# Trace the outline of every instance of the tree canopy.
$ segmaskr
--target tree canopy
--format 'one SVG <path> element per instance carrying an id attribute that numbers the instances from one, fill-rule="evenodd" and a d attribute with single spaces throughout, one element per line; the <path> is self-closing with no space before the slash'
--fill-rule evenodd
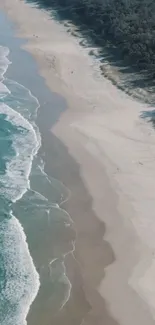
<path id="1" fill-rule="evenodd" d="M 81 24 L 90 31 L 91 38 L 100 48 L 104 47 L 106 42 L 109 41 L 116 47 L 123 60 L 140 71 L 145 71 L 151 80 L 155 80 L 155 0 L 38 0 L 38 2 L 44 6 L 51 7 L 59 6 L 63 11 L 65 13 L 70 16 L 72 20 L 78 24 Z"/>

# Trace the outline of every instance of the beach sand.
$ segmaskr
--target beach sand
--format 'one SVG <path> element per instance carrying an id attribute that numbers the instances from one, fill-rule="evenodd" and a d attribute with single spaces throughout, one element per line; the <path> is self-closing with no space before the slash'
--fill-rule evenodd
<path id="1" fill-rule="evenodd" d="M 57 177 L 71 190 L 71 197 L 63 206 L 72 217 L 76 232 L 75 253 L 67 255 L 66 262 L 67 274 L 73 286 L 70 299 L 57 318 L 52 320 L 52 324 L 71 324 L 90 325 L 98 324 L 113 325 L 118 323 L 124 325 L 153 325 L 155 320 L 155 220 L 154 216 L 155 212 L 155 135 L 151 120 L 155 108 L 139 103 L 122 92 L 100 75 L 98 63 L 88 55 L 88 50 L 81 47 L 77 38 L 67 33 L 66 28 L 50 17 L 49 13 L 31 6 L 19 0 L 5 0 L 5 4 L 0 0 L 0 6 L 15 23 L 18 36 L 25 38 L 27 42 L 24 48 L 33 54 L 37 61 L 40 73 L 44 77 L 49 89 L 63 95 L 68 104 L 68 110 L 62 114 L 58 122 L 51 128 L 51 132 L 67 147 L 69 155 L 76 161 L 76 169 L 63 154 L 60 154 L 60 164 L 55 166 L 55 172 L 59 171 Z M 39 314 L 33 318 L 33 304 L 27 324 L 51 324 L 50 307 L 40 321 Z M 45 165 L 47 173 L 50 173 L 50 161 Z"/>

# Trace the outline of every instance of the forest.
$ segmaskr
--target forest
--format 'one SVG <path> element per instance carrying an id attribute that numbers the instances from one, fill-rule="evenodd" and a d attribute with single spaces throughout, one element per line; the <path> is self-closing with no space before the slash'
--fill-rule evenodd
<path id="1" fill-rule="evenodd" d="M 60 16 L 71 20 L 84 31 L 88 31 L 93 43 L 101 48 L 101 49 L 110 44 L 111 49 L 113 48 L 126 65 L 129 65 L 137 71 L 145 73 L 148 79 L 155 81 L 155 0 L 40 0 L 36 1 L 39 5 L 49 8 L 57 8 Z"/>

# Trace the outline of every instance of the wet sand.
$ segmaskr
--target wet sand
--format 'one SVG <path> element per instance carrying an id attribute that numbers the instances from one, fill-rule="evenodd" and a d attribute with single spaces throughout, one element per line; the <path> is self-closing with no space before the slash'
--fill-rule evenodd
<path id="1" fill-rule="evenodd" d="M 100 76 L 98 66 L 88 54 L 86 49 L 81 48 L 77 39 L 67 33 L 64 27 L 50 18 L 48 13 L 32 7 L 19 0 L 13 1 L 7 0 L 2 6 L 10 18 L 17 23 L 17 34 L 29 40 L 24 48 L 32 53 L 38 62 L 39 70 L 50 89 L 64 96 L 70 109 L 63 113 L 56 124 L 51 127 L 50 122 L 51 110 L 49 106 L 44 112 L 40 110 L 39 123 L 43 137 L 43 146 L 47 154 L 46 165 L 46 171 L 50 176 L 52 163 L 52 169 L 56 178 L 62 181 L 71 191 L 71 197 L 63 206 L 72 217 L 76 234 L 75 252 L 66 257 L 67 274 L 73 286 L 69 300 L 59 315 L 54 318 L 48 307 L 44 314 L 39 313 L 33 319 L 33 304 L 28 319 L 28 324 L 54 323 L 59 324 L 104 324 L 108 325 L 117 323 L 125 325 L 135 324 L 140 325 L 153 325 L 155 316 L 154 301 L 155 293 L 154 276 L 155 262 L 154 258 L 155 240 L 155 223 L 154 219 L 155 203 L 155 186 L 154 182 L 155 170 L 154 164 L 155 154 L 154 142 L 155 138 L 154 131 L 151 123 L 147 123 L 153 114 L 153 109 L 137 102 L 120 91 L 108 81 Z M 51 141 L 50 130 L 56 136 L 55 140 Z M 54 159 L 51 160 L 50 151 L 54 152 Z"/>
<path id="2" fill-rule="evenodd" d="M 57 228 L 57 233 L 55 237 L 53 230 L 56 226 L 51 222 L 52 229 L 47 223 L 46 213 L 44 213 L 44 224 L 40 222 L 41 211 L 37 212 L 37 208 L 33 211 L 34 217 L 34 222 L 30 214 L 31 210 L 24 210 L 25 202 L 29 199 L 24 197 L 14 208 L 14 212 L 23 226 L 26 233 L 30 251 L 33 257 L 35 264 L 40 275 L 41 287 L 37 296 L 30 309 L 27 319 L 27 323 L 33 325 L 52 324 L 80 324 L 97 322 L 97 324 L 118 324 L 112 318 L 108 312 L 104 300 L 96 290 L 96 287 L 100 282 L 104 275 L 104 267 L 113 261 L 114 258 L 112 250 L 107 242 L 103 240 L 105 229 L 104 223 L 99 221 L 92 209 L 92 199 L 84 185 L 80 176 L 80 171 L 79 166 L 69 154 L 67 149 L 60 140 L 51 133 L 51 125 L 55 124 L 61 115 L 67 108 L 67 103 L 64 98 L 50 91 L 44 87 L 43 82 L 35 69 L 34 63 L 30 56 L 26 55 L 17 48 L 23 45 L 23 39 L 11 38 L 10 31 L 11 23 L 7 22 L 5 15 L 1 15 L 0 19 L 4 20 L 3 25 L 4 29 L 2 33 L 1 40 L 5 46 L 10 46 L 11 51 L 10 58 L 13 63 L 7 73 L 8 78 L 14 77 L 18 82 L 22 82 L 25 86 L 30 88 L 33 93 L 39 100 L 41 107 L 39 110 L 37 123 L 41 132 L 42 140 L 42 147 L 40 151 L 46 164 L 45 169 L 49 176 L 56 178 L 56 184 L 59 179 L 61 185 L 62 181 L 70 190 L 71 194 L 70 199 L 60 206 L 69 212 L 74 221 L 73 227 L 67 230 L 63 229 L 63 225 Z M 57 307 L 61 305 L 65 290 L 61 292 L 61 288 L 56 288 L 55 293 L 56 298 L 53 297 L 53 292 L 49 293 L 48 289 L 50 285 L 49 267 L 47 261 L 55 254 L 58 256 L 73 249 L 72 242 L 76 241 L 76 250 L 66 256 L 65 261 L 66 273 L 72 285 L 71 294 L 68 302 L 60 312 Z M 49 195 L 59 203 L 60 199 L 55 195 L 55 189 Z M 24 65 L 17 71 L 17 62 L 22 62 Z M 34 187 L 32 175 L 30 179 L 32 189 Z M 38 248 L 31 242 L 34 237 Z M 40 218 L 36 221 L 35 213 Z M 32 71 L 28 74 L 28 66 Z M 42 265 L 46 267 L 41 271 Z M 83 256 L 77 255 L 83 252 Z M 7 30 L 7 24 L 9 24 L 9 29 Z M 62 213 L 62 220 L 64 217 L 64 213 Z M 46 240 L 43 239 L 45 233 Z M 39 232 L 41 227 L 42 233 Z M 95 263 L 99 263 L 98 267 Z"/>
<path id="3" fill-rule="evenodd" d="M 99 220 L 95 215 L 92 208 L 92 199 L 83 183 L 81 179 L 79 166 L 72 158 L 61 142 L 55 137 L 51 142 L 50 132 L 50 128 L 47 134 L 45 127 L 43 132 L 42 128 L 43 144 L 46 154 L 46 171 L 48 175 L 51 175 L 51 163 L 53 173 L 57 179 L 61 180 L 71 191 L 70 199 L 61 206 L 63 208 L 69 213 L 74 222 L 75 236 L 75 251 L 66 257 L 65 262 L 68 277 L 72 285 L 72 289 L 70 299 L 61 312 L 54 317 L 53 314 L 48 312 L 45 317 L 50 323 L 52 319 L 53 324 L 93 324 L 97 321 L 97 324 L 118 324 L 108 313 L 105 302 L 96 289 L 104 275 L 104 267 L 113 262 L 114 258 L 113 252 L 110 246 L 103 238 L 105 231 L 104 223 Z M 46 111 L 46 126 L 49 123 L 51 114 L 51 108 L 49 107 Z M 42 123 L 43 113 L 40 109 L 40 128 Z M 54 162 L 50 153 L 54 151 Z M 35 324 L 39 323 L 38 317 Z M 33 312 L 33 305 L 32 307 L 32 314 Z"/>

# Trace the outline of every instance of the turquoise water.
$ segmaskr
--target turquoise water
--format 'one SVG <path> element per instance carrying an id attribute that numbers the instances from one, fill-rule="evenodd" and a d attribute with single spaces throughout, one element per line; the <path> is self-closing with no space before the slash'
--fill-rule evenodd
<path id="1" fill-rule="evenodd" d="M 39 277 L 32 260 L 28 247 L 22 226 L 13 214 L 12 209 L 12 204 L 19 200 L 26 192 L 29 187 L 29 177 L 32 165 L 33 158 L 36 154 L 41 144 L 39 133 L 32 118 L 36 114 L 39 104 L 36 98 L 26 89 L 14 81 L 5 79 L 5 73 L 8 67 L 11 63 L 8 59 L 9 49 L 1 46 L 0 49 L 0 203 L 0 272 L 0 324 L 11 325 L 24 324 L 31 302 L 34 300 L 39 288 Z M 31 118 L 32 123 L 28 122 Z"/>
<path id="2" fill-rule="evenodd" d="M 32 95 L 31 91 L 15 81 L 5 78 L 6 71 L 13 62 L 9 62 L 9 49 L 0 45 L 0 325 L 24 325 L 31 305 L 35 298 L 39 297 L 36 308 L 43 308 L 43 300 L 46 304 L 46 298 L 51 299 L 51 307 L 58 310 L 62 308 L 70 296 L 71 285 L 65 273 L 65 268 L 64 259 L 67 252 L 73 249 L 73 243 L 70 237 L 68 237 L 69 229 L 72 224 L 70 217 L 64 210 L 60 209 L 59 204 L 68 198 L 68 191 L 61 183 L 54 179 L 50 179 L 44 172 L 44 160 L 38 155 L 38 151 L 41 145 L 41 136 L 38 128 L 35 122 L 36 121 L 39 104 L 38 99 Z"/>

